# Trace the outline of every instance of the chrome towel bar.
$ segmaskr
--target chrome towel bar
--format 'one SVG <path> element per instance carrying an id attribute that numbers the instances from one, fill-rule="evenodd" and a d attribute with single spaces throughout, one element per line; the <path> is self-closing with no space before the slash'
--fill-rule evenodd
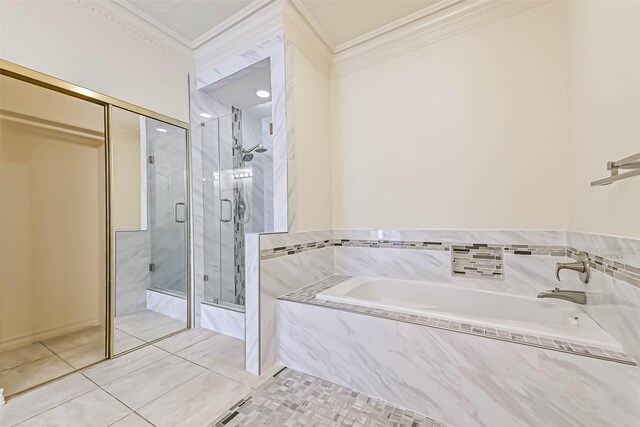
<path id="1" fill-rule="evenodd" d="M 591 182 L 591 186 L 601 186 L 608 185 L 621 180 L 635 176 L 640 176 L 640 153 L 630 156 L 615 162 L 607 162 L 607 169 L 612 173 L 610 177 Z M 629 170 L 628 172 L 618 173 L 620 169 Z"/>

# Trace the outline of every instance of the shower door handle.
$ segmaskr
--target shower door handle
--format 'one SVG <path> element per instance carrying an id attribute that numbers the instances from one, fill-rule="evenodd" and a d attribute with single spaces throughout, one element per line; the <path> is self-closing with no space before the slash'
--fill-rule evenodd
<path id="1" fill-rule="evenodd" d="M 226 198 L 222 198 L 220 202 L 220 221 L 223 222 L 230 222 L 232 219 L 232 213 L 233 209 L 232 208 L 232 201 Z M 229 214 L 227 219 L 223 214 L 224 212 L 223 205 L 226 201 L 227 202 L 229 207 L 228 212 Z"/>
<path id="2" fill-rule="evenodd" d="M 184 223 L 185 221 L 184 216 L 182 220 L 181 221 L 178 217 L 178 207 L 181 206 L 185 207 L 185 203 L 179 202 L 174 205 L 174 219 L 176 223 Z"/>

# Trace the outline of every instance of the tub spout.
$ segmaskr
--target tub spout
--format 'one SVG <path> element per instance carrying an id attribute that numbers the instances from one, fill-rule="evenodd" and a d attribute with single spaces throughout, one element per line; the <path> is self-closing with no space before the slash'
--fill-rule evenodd
<path id="1" fill-rule="evenodd" d="M 586 304 L 587 300 L 586 293 L 581 291 L 567 290 L 560 290 L 557 286 L 554 290 L 546 291 L 542 292 L 537 295 L 537 298 L 551 298 L 560 299 L 583 305 Z"/>

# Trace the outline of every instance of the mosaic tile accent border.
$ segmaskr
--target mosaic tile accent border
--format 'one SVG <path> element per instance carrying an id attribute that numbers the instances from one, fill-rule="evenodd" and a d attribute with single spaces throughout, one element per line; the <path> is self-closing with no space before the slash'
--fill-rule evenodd
<path id="1" fill-rule="evenodd" d="M 588 254 L 591 268 L 595 269 L 600 272 L 616 279 L 624 281 L 636 287 L 640 288 L 640 268 L 635 267 L 596 255 Z M 574 259 L 577 259 L 577 255 L 580 251 L 574 248 L 568 248 L 568 256 Z"/>
<path id="2" fill-rule="evenodd" d="M 445 242 L 423 241 L 368 240 L 344 239 L 328 239 L 325 240 L 293 245 L 262 249 L 261 252 L 261 259 L 269 259 L 289 255 L 293 255 L 302 252 L 334 246 L 339 247 L 389 248 L 394 249 L 406 249 L 440 251 L 449 252 L 452 245 Z M 513 245 L 500 246 L 475 243 L 468 244 L 496 248 L 502 248 L 505 253 L 520 255 L 528 255 L 567 256 L 567 248 L 563 247 L 555 246 Z M 453 245 L 456 246 L 467 246 L 465 245 Z"/>
<path id="3" fill-rule="evenodd" d="M 329 239 L 329 240 L 318 241 L 301 244 L 264 249 L 260 251 L 260 259 L 262 260 L 274 258 L 289 255 L 294 255 L 300 253 L 324 248 L 333 246 L 333 240 Z"/>
<path id="4" fill-rule="evenodd" d="M 504 279 L 503 252 L 503 247 L 480 244 L 474 244 L 470 245 L 451 245 L 452 256 L 451 258 L 452 274 L 456 276 L 477 277 L 499 279 Z"/>
<path id="5" fill-rule="evenodd" d="M 525 245 L 487 245 L 483 244 L 453 245 L 443 242 L 415 241 L 371 240 L 329 239 L 325 240 L 294 245 L 263 249 L 260 252 L 260 259 L 265 260 L 334 246 L 339 247 L 358 247 L 381 248 L 410 249 L 419 250 L 450 251 L 452 246 L 483 246 L 502 249 L 504 254 L 509 254 L 527 256 L 540 256 L 571 257 L 575 259 L 579 250 L 570 247 L 560 246 Z M 596 270 L 636 287 L 640 288 L 640 268 L 621 263 L 593 254 L 589 254 L 591 265 Z M 486 277 L 493 276 L 493 274 L 479 274 L 474 277 Z M 501 269 L 504 270 L 504 264 Z"/>
<path id="6" fill-rule="evenodd" d="M 349 276 L 331 276 L 320 281 L 282 296 L 280 300 L 290 301 L 342 310 L 350 312 L 393 320 L 489 338 L 561 352 L 636 366 L 636 362 L 624 353 L 613 350 L 573 343 L 549 337 L 535 336 L 463 322 L 451 321 L 435 317 L 423 316 L 349 304 L 333 302 L 316 299 L 317 294 L 350 278 Z"/>
<path id="7" fill-rule="evenodd" d="M 250 396 L 239 403 L 208 427 L 265 426 L 326 426 L 381 427 L 385 426 L 402 427 L 444 427 L 448 425 L 354 390 L 289 368 L 285 368 L 253 392 Z"/>

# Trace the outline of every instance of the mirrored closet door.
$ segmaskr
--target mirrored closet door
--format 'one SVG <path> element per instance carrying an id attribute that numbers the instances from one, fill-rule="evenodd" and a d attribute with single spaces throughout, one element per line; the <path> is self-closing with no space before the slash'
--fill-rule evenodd
<path id="1" fill-rule="evenodd" d="M 122 354 L 184 330 L 190 326 L 189 217 L 188 124 L 0 59 L 0 397 L 10 398 L 99 362 Z"/>
<path id="2" fill-rule="evenodd" d="M 106 176 L 105 107 L 5 75 L 0 75 L 0 385 L 6 398 L 107 358 L 107 315 L 106 311 L 107 285 Z"/>

